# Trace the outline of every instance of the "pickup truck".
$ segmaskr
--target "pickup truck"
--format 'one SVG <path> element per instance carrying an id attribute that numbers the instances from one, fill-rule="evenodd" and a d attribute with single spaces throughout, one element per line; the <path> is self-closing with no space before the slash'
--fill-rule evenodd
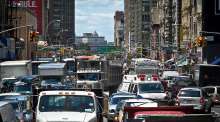
<path id="1" fill-rule="evenodd" d="M 125 107 L 124 110 L 124 120 L 126 120 L 126 122 L 141 122 L 145 120 L 147 122 L 215 122 L 215 119 L 212 114 L 206 114 L 201 111 L 193 109 L 193 107 L 191 106 L 179 107 L 173 106 L 163 106 L 159 107 L 147 107 L 149 108 L 143 107 Z"/>
<path id="2" fill-rule="evenodd" d="M 67 122 L 71 121 L 86 122 L 99 122 L 103 119 L 99 119 L 102 117 L 100 113 L 101 113 L 99 107 L 99 103 L 94 92 L 83 91 L 65 90 L 55 90 L 53 91 L 44 91 L 40 92 L 36 109 L 36 121 L 39 122 L 58 121 Z"/>

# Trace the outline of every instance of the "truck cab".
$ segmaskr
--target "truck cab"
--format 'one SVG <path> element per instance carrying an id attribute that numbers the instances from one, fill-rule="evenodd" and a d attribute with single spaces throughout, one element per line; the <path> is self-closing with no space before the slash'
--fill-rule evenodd
<path id="1" fill-rule="evenodd" d="M 53 91 L 44 91 L 40 92 L 36 109 L 36 116 L 37 122 L 57 121 L 61 121 L 63 122 L 67 121 L 90 122 L 97 122 L 100 114 L 98 100 L 97 102 L 96 96 L 94 92 L 82 91 L 77 91 L 71 90 L 69 91 L 61 90 Z"/>

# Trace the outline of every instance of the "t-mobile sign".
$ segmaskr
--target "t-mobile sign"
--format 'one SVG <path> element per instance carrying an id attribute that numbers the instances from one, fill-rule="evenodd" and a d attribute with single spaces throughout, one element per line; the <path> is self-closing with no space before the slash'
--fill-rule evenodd
<path id="1" fill-rule="evenodd" d="M 220 15 L 220 0 L 215 0 L 215 15 Z"/>

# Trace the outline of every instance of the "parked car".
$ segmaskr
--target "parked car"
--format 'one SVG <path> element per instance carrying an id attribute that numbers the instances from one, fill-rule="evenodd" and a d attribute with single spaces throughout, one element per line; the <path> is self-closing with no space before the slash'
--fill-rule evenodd
<path id="1" fill-rule="evenodd" d="M 220 104 L 220 86 L 207 86 L 202 88 L 207 92 L 209 96 L 211 96 L 213 104 Z"/>
<path id="2" fill-rule="evenodd" d="M 109 105 L 109 107 L 108 120 L 111 121 L 114 119 L 116 110 L 116 107 L 119 102 L 123 100 L 134 98 L 136 98 L 136 95 L 126 94 L 117 94 L 119 95 L 114 95 L 114 96 L 110 98 Z"/>
<path id="3" fill-rule="evenodd" d="M 211 98 L 210 97 L 203 89 L 195 87 L 186 87 L 188 88 L 184 88 L 180 89 L 180 90 L 177 96 L 176 101 L 176 105 L 181 106 L 193 106 L 195 110 L 196 109 L 201 110 L 206 112 L 209 113 L 211 112 L 212 102 Z"/>

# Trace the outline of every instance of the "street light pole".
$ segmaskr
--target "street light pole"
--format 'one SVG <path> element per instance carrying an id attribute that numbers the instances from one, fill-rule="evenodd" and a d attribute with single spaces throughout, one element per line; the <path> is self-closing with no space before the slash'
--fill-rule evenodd
<path id="1" fill-rule="evenodd" d="M 25 26 L 20 26 L 8 29 L 0 32 L 0 34 L 4 34 L 3 33 L 11 31 L 22 28 L 33 27 L 33 25 L 23 25 Z"/>

